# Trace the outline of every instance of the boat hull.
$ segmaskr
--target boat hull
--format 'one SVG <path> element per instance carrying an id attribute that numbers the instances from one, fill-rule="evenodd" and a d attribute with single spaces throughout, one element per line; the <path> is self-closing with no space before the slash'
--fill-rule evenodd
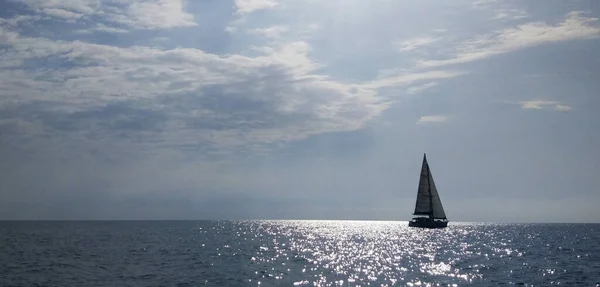
<path id="1" fill-rule="evenodd" d="M 413 221 L 409 221 L 409 227 L 431 228 L 443 228 L 447 227 L 448 221 L 425 220 L 411 220 Z"/>

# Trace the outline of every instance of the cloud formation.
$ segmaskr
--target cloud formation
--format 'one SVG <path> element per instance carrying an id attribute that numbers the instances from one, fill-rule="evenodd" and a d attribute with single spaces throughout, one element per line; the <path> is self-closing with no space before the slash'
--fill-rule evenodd
<path id="1" fill-rule="evenodd" d="M 432 88 L 438 85 L 436 82 L 430 82 L 425 84 L 411 87 L 406 90 L 407 93 L 410 94 L 416 94 L 428 89 Z"/>
<path id="2" fill-rule="evenodd" d="M 536 100 L 531 100 L 527 101 L 522 101 L 518 103 L 521 105 L 522 109 L 547 109 L 559 111 L 568 111 L 572 109 L 573 108 L 569 106 L 556 101 Z"/>
<path id="3" fill-rule="evenodd" d="M 271 9 L 277 6 L 278 4 L 277 0 L 235 0 L 236 14 L 243 15 L 251 13 L 258 10 Z"/>
<path id="4" fill-rule="evenodd" d="M 454 50 L 456 51 L 452 58 L 443 60 L 419 60 L 416 64 L 420 67 L 438 67 L 450 65 L 461 64 L 483 59 L 493 56 L 544 44 L 574 40 L 591 39 L 600 37 L 600 28 L 597 24 L 598 18 L 590 17 L 586 17 L 583 12 L 573 11 L 566 14 L 565 19 L 561 22 L 553 25 L 542 22 L 536 22 L 523 24 L 513 28 L 508 28 L 492 33 L 479 36 L 464 42 L 456 46 Z"/>
<path id="5" fill-rule="evenodd" d="M 284 26 L 271 26 L 273 27 L 265 28 L 258 28 L 250 30 L 249 33 L 252 34 L 263 36 L 263 37 L 268 38 L 275 39 L 280 38 L 281 34 L 286 32 L 289 30 L 288 27 Z"/>
<path id="6" fill-rule="evenodd" d="M 279 41 L 254 48 L 259 54 L 255 56 L 236 54 L 219 55 L 196 48 L 175 48 L 167 49 L 143 45 L 123 46 L 91 43 L 79 40 L 69 41 L 20 34 L 17 29 L 5 25 L 0 28 L 0 40 L 5 49 L 0 52 L 0 67 L 9 68 L 1 71 L 0 87 L 3 91 L 0 105 L 5 111 L 12 110 L 18 118 L 48 134 L 67 140 L 79 140 L 89 145 L 106 146 L 117 143 L 180 147 L 199 145 L 223 148 L 259 148 L 263 145 L 300 140 L 316 134 L 357 130 L 381 114 L 394 100 L 380 93 L 379 89 L 417 84 L 423 81 L 451 78 L 462 73 L 451 71 L 403 72 L 360 83 L 345 83 L 316 72 L 324 66 L 310 57 L 312 46 L 304 41 Z M 183 2 L 146 1 L 127 4 L 118 10 L 93 1 L 81 1 L 76 3 L 27 1 L 28 6 L 41 13 L 46 9 L 65 9 L 89 16 L 105 12 L 106 19 L 133 28 L 168 28 L 194 25 L 193 16 L 183 11 Z M 236 5 L 245 13 L 274 6 L 274 1 L 237 1 Z M 256 28 L 249 33 L 274 39 L 287 30 L 286 26 L 273 26 L 269 28 Z M 128 30 L 98 24 L 80 32 L 90 34 L 95 32 L 126 33 Z M 42 69 L 32 64 L 42 60 L 47 63 Z M 412 88 L 415 92 L 428 86 Z"/>
<path id="7" fill-rule="evenodd" d="M 94 17 L 100 17 L 108 23 L 115 24 L 137 29 L 159 29 L 179 27 L 193 26 L 197 25 L 192 14 L 185 12 L 184 7 L 184 0 L 154 0 L 132 1 L 115 1 L 77 0 L 69 1 L 63 0 L 51 1 L 29 0 L 9 0 L 27 5 L 32 10 L 40 15 L 67 21 L 72 21 L 78 19 L 84 19 L 89 21 Z"/>
<path id="8" fill-rule="evenodd" d="M 396 42 L 395 45 L 396 49 L 401 52 L 407 52 L 412 51 L 419 48 L 427 46 L 436 42 L 440 40 L 440 38 L 424 37 L 418 37 L 420 38 L 415 38 L 407 40 L 401 41 Z"/>
<path id="9" fill-rule="evenodd" d="M 489 11 L 494 15 L 490 18 L 493 20 L 517 20 L 529 17 L 527 13 L 523 8 L 515 8 L 513 2 L 509 1 L 480 0 L 472 1 L 471 7 L 479 11 Z"/>
<path id="10" fill-rule="evenodd" d="M 396 99 L 383 90 L 403 86 L 407 94 L 415 94 L 439 85 L 438 81 L 469 74 L 465 71 L 447 70 L 392 69 L 378 78 L 356 83 L 347 83 L 318 72 L 325 66 L 311 56 L 313 47 L 307 41 L 290 41 L 280 35 L 290 30 L 286 25 L 277 25 L 247 30 L 249 34 L 278 41 L 254 47 L 255 55 L 209 53 L 197 48 L 162 48 L 141 45 L 119 46 L 92 43 L 78 40 L 68 41 L 41 36 L 22 35 L 14 26 L 23 21 L 37 21 L 36 18 L 2 20 L 0 40 L 5 48 L 1 53 L 0 67 L 4 68 L 0 85 L 3 90 L 0 106 L 5 110 L 20 111 L 14 118 L 6 117 L 5 129 L 17 132 L 27 125 L 44 134 L 62 130 L 55 135 L 88 140 L 96 135 L 93 142 L 121 142 L 131 144 L 143 141 L 146 145 L 187 147 L 196 144 L 217 147 L 251 147 L 298 140 L 325 133 L 357 130 L 383 113 Z M 599 29 L 593 25 L 597 19 L 583 16 L 578 12 L 570 12 L 564 21 L 554 26 L 542 23 L 531 23 L 476 38 L 456 48 L 461 51 L 453 60 L 422 60 L 419 67 L 437 67 L 467 62 L 543 43 L 597 37 Z M 58 17 L 53 9 L 59 9 L 85 17 L 102 14 L 109 23 L 141 29 L 195 26 L 194 16 L 184 11 L 184 2 L 158 0 L 137 2 L 119 6 L 83 0 L 77 2 L 21 0 L 31 9 L 42 15 Z M 277 1 L 236 1 L 237 15 L 277 6 Z M 421 37 L 398 42 L 398 50 L 409 51 L 435 44 L 441 38 Z M 98 32 L 126 33 L 130 30 L 105 25 L 100 22 L 78 32 L 90 34 Z M 443 116 L 425 116 L 418 123 L 442 122 L 449 119 Z M 32 64 L 41 60 L 49 63 L 41 69 Z M 569 106 L 557 105 L 554 109 L 569 110 Z M 111 121 L 101 122 L 101 117 L 110 117 Z"/>
<path id="11" fill-rule="evenodd" d="M 165 50 L 143 46 L 121 47 L 94 44 L 77 41 L 70 42 L 20 36 L 17 32 L 2 30 L 2 43 L 8 48 L 3 50 L 0 66 L 13 68 L 3 71 L 0 83 L 3 93 L 0 105 L 14 110 L 21 106 L 36 104 L 49 117 L 63 117 L 60 121 L 48 120 L 36 123 L 52 130 L 72 129 L 82 132 L 96 131 L 104 134 L 100 141 L 129 140 L 118 136 L 125 130 L 131 133 L 155 133 L 154 138 L 159 138 L 161 142 L 182 141 L 210 143 L 224 147 L 302 139 L 314 134 L 358 129 L 385 110 L 389 103 L 386 99 L 378 96 L 376 88 L 382 85 L 366 86 L 344 84 L 314 73 L 320 65 L 309 58 L 310 46 L 304 42 L 293 42 L 274 47 L 265 47 L 262 55 L 253 58 L 239 55 L 219 56 L 196 49 L 180 48 Z M 426 75 L 406 75 L 399 79 L 391 79 L 387 86 L 440 77 L 430 73 Z M 27 63 L 40 59 L 52 62 L 68 63 L 68 67 L 48 66 L 43 70 L 27 67 Z M 149 122 L 148 115 L 159 110 L 168 115 Z M 93 117 L 100 116 L 116 120 L 120 115 L 125 117 L 108 125 Z M 132 109 L 121 112 L 111 108 L 113 104 L 132 105 Z M 36 118 L 24 111 L 18 115 L 35 123 Z M 137 124 L 155 123 L 152 129 L 145 129 Z M 139 129 L 127 129 L 128 125 Z"/>

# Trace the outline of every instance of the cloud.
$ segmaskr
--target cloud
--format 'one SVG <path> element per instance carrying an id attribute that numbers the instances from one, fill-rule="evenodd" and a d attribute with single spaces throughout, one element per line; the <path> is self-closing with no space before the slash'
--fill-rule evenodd
<path id="1" fill-rule="evenodd" d="M 243 15 L 251 13 L 258 10 L 271 9 L 277 6 L 278 4 L 276 0 L 235 0 L 236 15 Z"/>
<path id="2" fill-rule="evenodd" d="M 227 55 L 221 56 L 190 48 L 161 49 L 141 46 L 119 47 L 81 42 L 54 41 L 49 39 L 24 37 L 14 32 L 7 31 L 1 35 L 5 49 L 0 52 L 0 66 L 10 66 L 16 69 L 1 71 L 0 86 L 3 92 L 0 104 L 5 115 L 12 111 L 14 117 L 41 124 L 47 133 L 70 140 L 77 140 L 84 146 L 99 146 L 117 143 L 175 147 L 208 146 L 221 148 L 248 147 L 303 139 L 311 135 L 330 132 L 356 130 L 388 108 L 389 102 L 373 89 L 338 82 L 314 72 L 322 66 L 309 57 L 311 47 L 305 42 L 292 42 L 264 48 L 261 55 L 254 57 Z M 25 64 L 40 59 L 64 64 L 60 66 L 46 66 L 42 69 L 28 68 Z"/>
<path id="3" fill-rule="evenodd" d="M 104 149 L 111 146 L 124 152 L 132 150 L 136 146 L 143 150 L 169 147 L 180 150 L 198 147 L 217 154 L 221 150 L 245 149 L 264 150 L 266 146 L 304 139 L 313 135 L 334 132 L 357 130 L 386 110 L 393 101 L 381 89 L 417 84 L 421 82 L 454 77 L 463 73 L 453 71 L 399 72 L 368 82 L 350 84 L 338 81 L 316 72 L 324 66 L 311 57 L 312 47 L 305 41 L 278 41 L 268 46 L 257 47 L 258 55 L 251 57 L 237 54 L 219 55 L 192 48 L 163 48 L 143 46 L 120 47 L 79 41 L 63 41 L 40 37 L 24 36 L 4 26 L 0 39 L 5 48 L 0 53 L 0 67 L 11 67 L 0 71 L 0 88 L 3 92 L 0 104 L 3 113 L 40 127 L 41 131 L 67 146 L 78 144 L 82 147 Z M 273 37 L 287 29 L 276 26 L 254 31 Z M 99 23 L 95 27 L 81 32 L 103 31 L 121 33 L 125 32 Z M 307 25 L 310 31 L 317 29 L 318 25 Z M 42 61 L 45 65 L 41 69 L 34 64 Z"/>
<path id="4" fill-rule="evenodd" d="M 486 8 L 490 6 L 491 4 L 498 3 L 498 0 L 475 0 L 471 2 L 471 7 L 476 8 Z"/>
<path id="5" fill-rule="evenodd" d="M 397 51 L 404 52 L 408 52 L 434 43 L 440 40 L 440 38 L 424 37 L 418 37 L 420 38 L 415 38 L 407 40 L 402 41 L 398 41 L 393 45 L 396 47 Z"/>
<path id="6" fill-rule="evenodd" d="M 518 9 L 511 7 L 513 3 L 507 1 L 479 0 L 477 1 L 473 1 L 471 7 L 478 10 L 488 10 L 490 11 L 495 15 L 490 19 L 495 20 L 515 20 L 522 19 L 527 17 L 526 11 Z"/>
<path id="7" fill-rule="evenodd" d="M 56 11 L 53 10 L 62 10 L 67 11 L 73 13 L 90 15 L 97 11 L 101 5 L 100 1 L 94 0 L 76 0 L 66 1 L 56 0 L 52 1 L 40 0 L 13 0 L 11 1 L 23 3 L 38 12 L 43 14 L 47 14 L 53 17 L 52 13 Z M 45 12 L 50 12 L 49 14 Z"/>
<path id="8" fill-rule="evenodd" d="M 491 19 L 498 20 L 517 20 L 527 18 L 528 14 L 524 11 L 516 9 L 497 9 L 493 18 Z"/>
<path id="9" fill-rule="evenodd" d="M 249 34 L 253 34 L 262 36 L 266 38 L 268 38 L 275 39 L 280 38 L 281 34 L 286 32 L 290 29 L 289 28 L 285 26 L 272 26 L 274 27 L 264 28 L 259 28 L 251 30 L 248 31 Z"/>
<path id="10" fill-rule="evenodd" d="M 568 111 L 572 109 L 570 106 L 558 104 L 554 107 L 556 109 L 554 110 L 563 111 Z"/>
<path id="11" fill-rule="evenodd" d="M 457 52 L 453 58 L 444 60 L 422 60 L 418 61 L 418 66 L 423 67 L 437 67 L 470 62 L 487 58 L 493 56 L 543 44 L 566 41 L 599 38 L 600 34 L 600 28 L 596 25 L 597 18 L 586 17 L 580 12 L 574 11 L 566 14 L 565 20 L 555 25 L 550 25 L 546 23 L 539 22 L 529 23 L 506 29 L 490 34 L 480 36 L 459 45 L 455 49 Z"/>
<path id="12" fill-rule="evenodd" d="M 107 26 L 101 23 L 97 23 L 96 27 L 77 31 L 79 33 L 85 34 L 89 34 L 95 32 L 115 33 L 129 33 L 129 30 L 112 27 Z"/>
<path id="13" fill-rule="evenodd" d="M 73 20 L 82 17 L 83 14 L 76 13 L 62 9 L 52 8 L 47 8 L 42 10 L 44 14 L 55 17 L 60 18 L 67 20 Z"/>
<path id="14" fill-rule="evenodd" d="M 409 94 L 415 94 L 423 91 L 427 89 L 429 89 L 438 85 L 436 82 L 429 82 L 431 83 L 422 84 L 424 85 L 414 86 L 409 88 L 405 91 Z"/>
<path id="15" fill-rule="evenodd" d="M 572 109 L 571 107 L 560 103 L 555 101 L 537 100 L 531 100 L 527 101 L 522 101 L 518 103 L 520 104 L 522 109 L 547 109 L 559 111 L 568 111 Z"/>
<path id="16" fill-rule="evenodd" d="M 235 12 L 236 17 L 227 24 L 229 25 L 225 28 L 225 32 L 232 34 L 236 32 L 247 20 L 247 16 L 255 11 L 271 9 L 275 8 L 278 4 L 277 0 L 235 0 L 234 4 Z M 257 29 L 248 31 L 249 33 L 262 34 L 268 37 L 265 33 L 271 36 L 278 33 L 283 31 L 276 31 L 280 28 L 273 28 L 275 29 L 270 31 L 263 29 Z"/>
<path id="17" fill-rule="evenodd" d="M 466 74 L 464 72 L 454 71 L 437 71 L 415 72 L 402 72 L 394 71 L 397 75 L 393 75 L 390 73 L 385 73 L 385 76 L 373 81 L 361 85 L 366 88 L 378 89 L 382 88 L 406 85 L 414 82 L 427 80 L 440 79 L 446 79 L 455 77 Z"/>
<path id="18" fill-rule="evenodd" d="M 30 23 L 40 20 L 42 18 L 38 15 L 18 15 L 8 19 L 6 19 L 0 18 L 0 26 L 5 25 L 15 27 L 19 25 L 23 22 Z"/>
<path id="19" fill-rule="evenodd" d="M 114 1 L 104 2 L 93 0 L 53 1 L 27 0 L 12 0 L 24 4 L 37 13 L 59 20 L 66 20 L 71 21 L 82 17 L 101 16 L 103 20 L 114 23 L 128 26 L 132 28 L 141 29 L 162 29 L 178 27 L 187 27 L 196 25 L 193 15 L 184 11 L 184 0 L 153 0 L 131 1 Z"/>
<path id="20" fill-rule="evenodd" d="M 423 116 L 418 119 L 417 124 L 424 124 L 441 123 L 445 122 L 449 120 L 449 117 L 441 115 L 433 115 L 429 116 Z"/>
<path id="21" fill-rule="evenodd" d="M 115 13 L 108 17 L 110 20 L 136 28 L 145 29 L 183 27 L 196 26 L 193 15 L 184 11 L 184 0 L 146 0 L 148 1 L 134 2 L 129 5 L 123 14 Z"/>
<path id="22" fill-rule="evenodd" d="M 316 34 L 319 29 L 319 25 L 314 23 L 313 24 L 288 26 L 286 25 L 276 25 L 271 27 L 250 29 L 245 31 L 250 35 L 254 35 L 260 37 L 258 40 L 266 39 L 275 43 L 307 41 Z M 224 29 L 229 33 L 234 33 L 242 27 L 229 26 Z M 253 45 L 252 50 L 262 50 L 266 47 L 254 47 Z M 268 46 L 266 49 L 270 49 Z"/>
<path id="23" fill-rule="evenodd" d="M 234 26 L 228 26 L 225 28 L 225 32 L 229 33 L 233 33 L 232 34 L 236 32 L 238 28 Z"/>

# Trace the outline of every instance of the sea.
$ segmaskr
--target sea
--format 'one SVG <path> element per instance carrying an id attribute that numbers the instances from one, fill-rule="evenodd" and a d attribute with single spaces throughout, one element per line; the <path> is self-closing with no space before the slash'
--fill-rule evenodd
<path id="1" fill-rule="evenodd" d="M 257 220 L 225 221 L 6 221 L 0 223 L 0 286 L 514 286 L 600 286 L 600 224 L 504 224 L 451 222 L 446 229 L 432 230 L 408 227 L 406 221 L 335 221 Z"/>

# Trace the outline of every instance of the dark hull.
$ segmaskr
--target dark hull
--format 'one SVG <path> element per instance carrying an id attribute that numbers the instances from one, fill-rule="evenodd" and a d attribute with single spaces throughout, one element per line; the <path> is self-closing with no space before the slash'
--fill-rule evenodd
<path id="1" fill-rule="evenodd" d="M 431 228 L 443 228 L 447 227 L 448 223 L 447 221 L 424 220 L 411 220 L 413 221 L 409 221 L 409 227 Z"/>

